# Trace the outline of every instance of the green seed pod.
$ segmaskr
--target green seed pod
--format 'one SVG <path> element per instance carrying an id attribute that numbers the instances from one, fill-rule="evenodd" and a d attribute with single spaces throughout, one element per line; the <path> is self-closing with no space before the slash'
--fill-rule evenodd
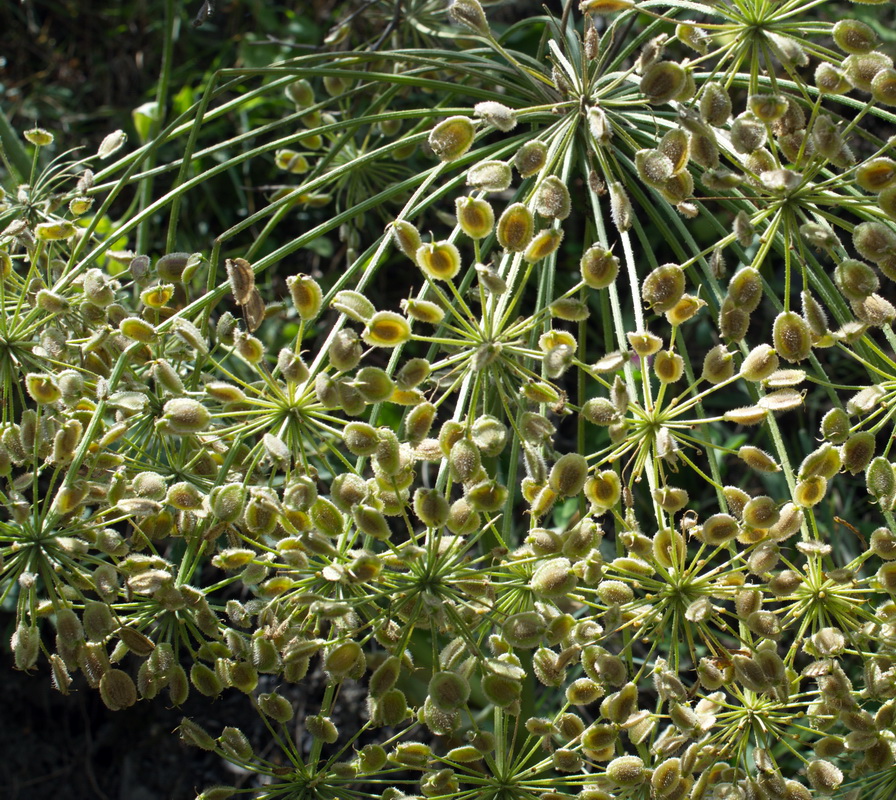
<path id="1" fill-rule="evenodd" d="M 871 461 L 866 470 L 866 485 L 870 494 L 875 498 L 885 507 L 889 506 L 891 501 L 896 493 L 896 474 L 891 463 L 885 457 L 879 456 Z"/>
<path id="2" fill-rule="evenodd" d="M 547 147 L 543 142 L 536 140 L 530 140 L 522 145 L 514 156 L 513 161 L 514 165 L 522 178 L 527 178 L 538 173 L 543 167 L 546 162 L 547 152 Z"/>
<path id="3" fill-rule="evenodd" d="M 486 200 L 470 197 L 459 197 L 456 201 L 456 215 L 461 228 L 471 239 L 478 240 L 490 235 L 495 224 L 495 216 L 491 205 Z"/>
<path id="4" fill-rule="evenodd" d="M 323 666 L 333 681 L 338 682 L 343 680 L 358 669 L 358 665 L 367 663 L 364 654 L 359 643 L 349 640 L 332 646 L 326 653 Z"/>
<path id="5" fill-rule="evenodd" d="M 853 245 L 861 256 L 876 263 L 896 253 L 896 234 L 891 227 L 879 222 L 865 222 L 857 225 L 853 231 Z"/>
<path id="6" fill-rule="evenodd" d="M 332 338 L 328 350 L 328 354 L 331 365 L 340 371 L 348 371 L 354 369 L 360 361 L 363 351 L 358 335 L 352 328 L 343 328 Z"/>
<path id="7" fill-rule="evenodd" d="M 642 358 L 647 358 L 658 352 L 662 346 L 663 342 L 660 337 L 645 331 L 639 332 L 631 332 L 627 334 L 627 338 L 636 354 Z"/>
<path id="8" fill-rule="evenodd" d="M 839 787 L 843 780 L 843 774 L 841 770 L 828 761 L 817 759 L 809 762 L 806 772 L 807 778 L 811 786 L 815 791 L 825 795 L 830 795 Z"/>
<path id="9" fill-rule="evenodd" d="M 682 128 L 673 128 L 664 134 L 659 144 L 658 150 L 669 159 L 672 165 L 672 174 L 676 175 L 686 168 L 690 155 L 690 140 L 688 135 Z"/>
<path id="10" fill-rule="evenodd" d="M 200 432 L 207 428 L 211 420 L 210 412 L 199 402 L 188 398 L 176 398 L 165 402 L 162 419 L 167 423 L 166 432 L 176 435 L 188 435 Z"/>
<path id="11" fill-rule="evenodd" d="M 879 289 L 879 280 L 873 269 L 867 263 L 853 259 L 844 259 L 836 268 L 834 277 L 836 285 L 848 300 L 861 302 Z"/>
<path id="12" fill-rule="evenodd" d="M 491 34 L 485 14 L 479 0 L 451 0 L 448 8 L 448 12 L 453 21 L 487 38 L 491 38 Z"/>
<path id="13" fill-rule="evenodd" d="M 843 72 L 838 68 L 833 65 L 826 62 L 821 62 L 816 69 L 814 77 L 816 86 L 820 93 L 825 94 L 843 94 L 847 92 L 853 87 Z"/>
<path id="14" fill-rule="evenodd" d="M 699 537 L 707 544 L 714 547 L 722 546 L 733 540 L 739 534 L 739 526 L 736 519 L 728 514 L 721 513 L 709 517 L 704 523 Z"/>
<path id="15" fill-rule="evenodd" d="M 507 618 L 502 625 L 502 633 L 504 637 L 511 646 L 523 649 L 531 649 L 538 646 L 546 631 L 546 625 L 544 620 L 538 612 L 530 611 L 516 614 Z"/>
<path id="16" fill-rule="evenodd" d="M 356 372 L 352 385 L 357 389 L 366 402 L 371 403 L 381 402 L 390 398 L 394 390 L 394 384 L 385 371 L 377 367 L 363 367 Z"/>
<path id="17" fill-rule="evenodd" d="M 451 446 L 448 458 L 452 478 L 462 483 L 472 480 L 478 472 L 481 466 L 481 455 L 479 449 L 471 439 L 461 438 Z"/>
<path id="18" fill-rule="evenodd" d="M 750 267 L 744 267 L 733 276 L 728 287 L 728 294 L 737 306 L 751 314 L 760 304 L 763 294 L 762 282 L 757 269 Z"/>
<path id="19" fill-rule="evenodd" d="M 345 315 L 354 321 L 366 324 L 374 314 L 376 310 L 371 301 L 358 292 L 344 290 L 337 293 L 331 303 L 331 308 Z M 409 256 L 414 260 L 415 256 Z"/>
<path id="20" fill-rule="evenodd" d="M 843 19 L 836 23 L 833 29 L 833 36 L 835 44 L 844 52 L 848 54 L 858 54 L 869 53 L 879 44 L 879 38 L 876 32 L 868 25 L 855 19 Z"/>
<path id="21" fill-rule="evenodd" d="M 602 580 L 597 588 L 597 593 L 602 602 L 609 606 L 614 606 L 623 605 L 632 601 L 634 594 L 633 590 L 629 585 L 617 580 Z"/>
<path id="22" fill-rule="evenodd" d="M 637 756 L 621 756 L 610 761 L 606 768 L 606 778 L 615 785 L 626 788 L 637 786 L 645 781 L 649 773 L 645 768 L 643 760 Z"/>
<path id="23" fill-rule="evenodd" d="M 393 688 L 400 675 L 401 669 L 401 660 L 396 656 L 390 656 L 374 671 L 370 678 L 369 687 L 370 696 L 375 699 L 379 699 L 387 692 Z"/>
<path id="24" fill-rule="evenodd" d="M 461 116 L 454 116 L 440 122 L 430 133 L 428 139 L 429 146 L 439 159 L 444 162 L 456 160 L 465 154 L 472 146 L 475 135 L 475 127 L 469 118 Z M 462 5 L 474 4 L 478 6 L 477 0 L 456 0 L 452 8 Z"/>
<path id="25" fill-rule="evenodd" d="M 246 490 L 241 484 L 232 483 L 224 486 L 213 488 L 209 496 L 209 500 L 212 512 L 220 521 L 229 523 L 234 522 L 241 516 L 246 497 Z"/>
<path id="26" fill-rule="evenodd" d="M 823 417 L 820 428 L 821 435 L 828 441 L 836 445 L 842 444 L 848 439 L 850 425 L 848 415 L 842 409 L 834 408 L 827 412 Z"/>
<path id="27" fill-rule="evenodd" d="M 679 96 L 686 87 L 687 77 L 685 70 L 680 64 L 669 61 L 658 61 L 644 71 L 640 84 L 640 89 L 650 104 L 663 104 L 675 99 Z"/>
<path id="28" fill-rule="evenodd" d="M 370 319 L 362 334 L 363 340 L 369 345 L 377 347 L 395 347 L 411 339 L 411 328 L 406 318 L 394 312 L 379 311 Z"/>
<path id="29" fill-rule="evenodd" d="M 771 497 L 765 496 L 758 496 L 748 501 L 743 508 L 742 512 L 742 516 L 744 524 L 751 528 L 766 529 L 774 525 L 779 520 L 779 510 L 776 503 Z"/>
<path id="30" fill-rule="evenodd" d="M 641 288 L 642 299 L 650 308 L 658 313 L 663 313 L 672 309 L 682 297 L 685 287 L 685 278 L 683 270 L 676 264 L 667 264 L 654 269 L 645 279 Z"/>
<path id="31" fill-rule="evenodd" d="M 482 689 L 488 700 L 500 708 L 508 708 L 518 701 L 522 693 L 522 684 L 518 680 L 498 674 L 489 673 L 482 679 Z"/>
<path id="32" fill-rule="evenodd" d="M 600 245 L 594 245 L 584 253 L 580 262 L 580 268 L 583 281 L 590 287 L 594 289 L 602 289 L 611 285 L 617 277 L 619 269 L 619 260 L 608 250 Z"/>
<path id="33" fill-rule="evenodd" d="M 759 382 L 768 378 L 777 370 L 780 363 L 776 352 L 770 345 L 764 344 L 756 347 L 750 351 L 741 366 L 740 373 L 747 381 Z"/>
<path id="34" fill-rule="evenodd" d="M 119 331 L 126 337 L 134 341 L 141 342 L 147 344 L 155 340 L 156 332 L 155 326 L 139 317 L 127 317 L 119 323 Z"/>
<path id="35" fill-rule="evenodd" d="M 872 92 L 872 81 L 879 72 L 893 67 L 893 60 L 881 52 L 873 51 L 866 53 L 858 53 L 847 56 L 842 63 L 842 68 L 847 78 L 854 87 L 866 92 Z"/>
<path id="36" fill-rule="evenodd" d="M 535 210 L 542 216 L 548 219 L 565 220 L 571 212 L 571 199 L 569 191 L 565 184 L 556 176 L 547 176 L 540 184 L 535 194 Z"/>
<path id="37" fill-rule="evenodd" d="M 585 481 L 584 489 L 587 499 L 595 506 L 599 508 L 611 508 L 617 505 L 621 496 L 621 486 L 619 477 L 613 470 L 605 470 Z"/>
<path id="38" fill-rule="evenodd" d="M 726 295 L 719 310 L 719 331 L 725 339 L 735 342 L 739 342 L 746 336 L 750 326 L 750 313 L 736 304 L 730 295 Z"/>
<path id="39" fill-rule="evenodd" d="M 684 370 L 684 362 L 681 356 L 668 350 L 662 350 L 656 354 L 652 366 L 655 373 L 660 382 L 666 384 L 670 384 L 677 381 L 682 377 Z"/>
<path id="40" fill-rule="evenodd" d="M 215 671 L 203 664 L 197 662 L 191 667 L 190 676 L 190 682 L 197 691 L 201 694 L 208 697 L 217 697 L 224 688 L 223 683 Z"/>
<path id="41" fill-rule="evenodd" d="M 767 140 L 767 131 L 765 125 L 748 112 L 737 117 L 732 124 L 730 133 L 732 145 L 737 152 L 743 154 L 753 153 L 763 147 Z"/>
<path id="42" fill-rule="evenodd" d="M 460 536 L 467 535 L 480 528 L 480 514 L 474 509 L 466 498 L 460 498 L 450 506 L 448 519 L 445 526 L 453 533 Z"/>
<path id="43" fill-rule="evenodd" d="M 780 471 L 781 468 L 769 454 L 756 447 L 747 445 L 742 445 L 738 451 L 738 457 L 746 463 L 752 468 L 762 472 L 771 473 Z"/>
<path id="44" fill-rule="evenodd" d="M 784 96 L 775 94 L 756 94 L 749 97 L 747 101 L 748 108 L 755 118 L 764 123 L 770 123 L 775 122 L 781 119 L 787 111 L 788 107 L 788 101 Z"/>
<path id="45" fill-rule="evenodd" d="M 129 675 L 121 670 L 115 669 L 109 669 L 103 675 L 99 683 L 100 696 L 106 706 L 113 711 L 121 710 L 135 704 L 137 700 L 137 688 Z"/>
<path id="46" fill-rule="evenodd" d="M 330 488 L 330 495 L 334 504 L 343 512 L 348 513 L 357 505 L 366 501 L 369 493 L 366 481 L 361 477 L 352 473 L 344 472 L 333 478 Z"/>
<path id="47" fill-rule="evenodd" d="M 873 193 L 879 193 L 896 184 L 896 162 L 888 158 L 876 158 L 861 164 L 855 171 L 856 182 L 861 188 Z"/>
<path id="48" fill-rule="evenodd" d="M 782 312 L 776 317 L 773 327 L 773 339 L 775 348 L 780 357 L 791 363 L 796 363 L 808 357 L 811 352 L 812 343 L 809 326 L 805 319 L 794 312 Z"/>
<path id="49" fill-rule="evenodd" d="M 874 435 L 866 431 L 861 431 L 849 437 L 843 445 L 842 451 L 843 467 L 854 476 L 866 468 L 874 456 L 876 444 Z"/>
<path id="50" fill-rule="evenodd" d="M 638 176 L 645 183 L 654 188 L 661 188 L 665 182 L 674 175 L 674 167 L 670 158 L 657 149 L 643 149 L 635 152 L 635 165 Z"/>
<path id="51" fill-rule="evenodd" d="M 575 298 L 563 298 L 552 303 L 549 308 L 552 317 L 568 321 L 583 321 L 589 318 L 590 312 L 586 303 Z"/>
<path id="52" fill-rule="evenodd" d="M 343 440 L 347 448 L 353 455 L 360 456 L 367 456 L 371 455 L 376 451 L 378 443 L 377 431 L 369 424 L 361 422 L 350 422 L 345 427 L 343 433 Z"/>
<path id="53" fill-rule="evenodd" d="M 435 489 L 417 489 L 414 495 L 414 510 L 419 519 L 429 528 L 439 528 L 446 524 L 449 518 L 450 508 L 448 501 L 442 493 Z"/>
<path id="54" fill-rule="evenodd" d="M 879 103 L 890 106 L 896 105 L 896 69 L 890 68 L 886 68 L 878 71 L 871 82 L 871 88 L 872 98 Z"/>
<path id="55" fill-rule="evenodd" d="M 460 254 L 455 245 L 447 241 L 442 241 L 423 245 L 419 248 L 416 254 L 416 260 L 424 274 L 434 280 L 449 280 L 455 277 L 461 268 L 461 259 Z"/>
<path id="56" fill-rule="evenodd" d="M 603 693 L 602 687 L 595 681 L 586 677 L 574 681 L 566 688 L 566 698 L 569 703 L 573 705 L 584 706 L 589 705 L 601 697 Z"/>
<path id="57" fill-rule="evenodd" d="M 438 671 L 432 676 L 428 688 L 429 698 L 436 708 L 443 711 L 453 711 L 464 706 L 470 694 L 470 686 L 466 679 L 456 672 L 448 671 Z"/>
<path id="58" fill-rule="evenodd" d="M 524 260 L 529 263 L 535 263 L 551 255 L 556 252 L 563 240 L 563 230 L 553 228 L 543 230 L 533 237 L 529 244 L 525 249 L 523 256 Z"/>
<path id="59" fill-rule="evenodd" d="M 474 114 L 488 124 L 503 132 L 508 132 L 517 126 L 517 120 L 515 112 L 510 108 L 500 103 L 493 101 L 484 101 L 474 105 Z"/>
<path id="60" fill-rule="evenodd" d="M 717 345 L 706 354 L 703 364 L 702 378 L 707 381 L 715 385 L 719 384 L 731 378 L 734 374 L 734 365 L 733 354 L 723 345 Z"/>
<path id="61" fill-rule="evenodd" d="M 575 497 L 581 492 L 588 473 L 588 465 L 585 457 L 577 453 L 569 453 L 560 457 L 551 469 L 549 477 L 549 485 L 556 493 L 563 497 Z"/>
<path id="62" fill-rule="evenodd" d="M 541 597 L 557 597 L 565 595 L 575 589 L 577 582 L 577 578 L 568 559 L 560 557 L 549 560 L 540 564 L 534 573 L 530 581 L 530 587 L 535 594 Z"/>
<path id="63" fill-rule="evenodd" d="M 338 740 L 339 734 L 336 726 L 329 717 L 318 715 L 312 715 L 306 717 L 304 721 L 305 728 L 312 737 L 322 741 L 327 744 L 333 744 Z"/>
<path id="64" fill-rule="evenodd" d="M 531 211 L 521 203 L 516 203 L 507 207 L 499 219 L 496 232 L 499 244 L 510 252 L 522 252 L 529 246 L 534 234 L 534 219 Z"/>
<path id="65" fill-rule="evenodd" d="M 326 537 L 335 538 L 343 532 L 344 526 L 344 518 L 336 505 L 325 498 L 319 496 L 312 505 L 310 511 L 312 521 L 317 531 Z"/>
<path id="66" fill-rule="evenodd" d="M 385 766 L 387 759 L 386 751 L 382 746 L 373 744 L 363 746 L 358 752 L 358 764 L 362 773 L 373 773 L 378 772 Z"/>
<path id="67" fill-rule="evenodd" d="M 368 505 L 358 504 L 352 510 L 353 519 L 358 530 L 362 533 L 380 541 L 385 541 L 391 537 L 391 530 L 384 514 L 380 511 L 373 507 Z"/>
<path id="68" fill-rule="evenodd" d="M 732 103 L 728 93 L 719 83 L 711 82 L 705 85 L 699 100 L 700 115 L 703 122 L 713 127 L 720 128 L 726 124 L 732 112 Z"/>
<path id="69" fill-rule="evenodd" d="M 477 190 L 487 192 L 502 192 L 509 188 L 512 178 L 512 171 L 510 165 L 501 161 L 489 160 L 478 163 L 468 170 L 466 184 Z"/>

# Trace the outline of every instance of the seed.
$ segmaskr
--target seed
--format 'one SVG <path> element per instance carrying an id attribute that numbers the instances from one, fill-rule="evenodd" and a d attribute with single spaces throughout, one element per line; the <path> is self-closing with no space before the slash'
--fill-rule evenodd
<path id="1" fill-rule="evenodd" d="M 842 71 L 830 63 L 821 62 L 816 69 L 814 78 L 816 86 L 820 93 L 825 94 L 842 94 L 847 92 L 853 87 Z"/>
<path id="2" fill-rule="evenodd" d="M 467 174 L 467 185 L 471 186 L 478 190 L 488 192 L 502 192 L 510 186 L 512 175 L 510 165 L 501 161 L 490 160 L 481 162 L 471 167 Z"/>
<path id="3" fill-rule="evenodd" d="M 870 192 L 878 193 L 896 184 L 896 162 L 888 158 L 876 158 L 862 164 L 856 170 L 856 181 L 860 187 Z"/>
<path id="4" fill-rule="evenodd" d="M 456 212 L 458 223 L 463 231 L 472 239 L 477 240 L 484 238 L 493 230 L 495 222 L 494 212 L 491 206 L 486 200 L 469 197 L 462 197 L 456 199 Z"/>
<path id="5" fill-rule="evenodd" d="M 457 23 L 465 26 L 475 33 L 478 33 L 487 38 L 491 38 L 491 34 L 485 14 L 479 0 L 451 0 L 448 9 L 449 16 Z"/>
<path id="6" fill-rule="evenodd" d="M 896 234 L 891 227 L 879 222 L 865 222 L 857 225 L 853 232 L 853 244 L 861 256 L 877 263 L 896 252 Z"/>
<path id="7" fill-rule="evenodd" d="M 615 181 L 610 183 L 609 188 L 611 208 L 611 217 L 615 227 L 621 232 L 626 232 L 631 228 L 632 222 L 632 206 L 628 195 L 624 187 L 621 183 Z"/>
<path id="8" fill-rule="evenodd" d="M 684 368 L 683 358 L 679 355 L 668 350 L 662 350 L 656 354 L 652 365 L 654 371 L 661 383 L 670 384 L 679 380 L 683 374 Z"/>
<path id="9" fill-rule="evenodd" d="M 411 332 L 410 325 L 406 318 L 394 312 L 381 311 L 374 314 L 362 333 L 363 340 L 369 345 L 379 347 L 395 347 L 411 339 Z"/>
<path id="10" fill-rule="evenodd" d="M 876 75 L 882 71 L 893 67 L 893 60 L 881 52 L 873 51 L 866 53 L 858 53 L 847 56 L 842 63 L 844 73 L 853 86 L 863 91 L 872 92 L 872 82 Z"/>
<path id="11" fill-rule="evenodd" d="M 568 559 L 560 557 L 543 562 L 535 571 L 530 581 L 530 587 L 535 594 L 541 597 L 558 597 L 567 594 L 573 590 L 577 583 L 577 578 Z"/>
<path id="12" fill-rule="evenodd" d="M 76 234 L 78 230 L 72 222 L 67 221 L 40 223 L 34 227 L 34 233 L 37 238 L 42 241 L 58 241 L 71 238 Z"/>
<path id="13" fill-rule="evenodd" d="M 631 332 L 627 334 L 627 338 L 633 349 L 641 358 L 646 358 L 658 352 L 662 346 L 663 342 L 660 337 L 645 331 L 639 332 Z"/>
<path id="14" fill-rule="evenodd" d="M 880 284 L 878 277 L 872 268 L 864 262 L 853 259 L 844 259 L 835 269 L 835 282 L 840 290 L 849 301 L 862 301 L 878 290 Z"/>
<path id="15" fill-rule="evenodd" d="M 769 528 L 777 522 L 779 518 L 779 510 L 774 500 L 767 496 L 758 496 L 747 502 L 742 511 L 742 517 L 745 524 L 749 527 L 763 529 Z"/>
<path id="16" fill-rule="evenodd" d="M 666 318 L 670 325 L 679 326 L 683 324 L 696 315 L 703 307 L 707 305 L 706 301 L 685 293 L 672 309 L 665 313 Z"/>
<path id="17" fill-rule="evenodd" d="M 866 468 L 874 456 L 876 444 L 874 435 L 866 431 L 861 431 L 854 434 L 847 439 L 842 448 L 843 467 L 854 476 Z"/>
<path id="18" fill-rule="evenodd" d="M 658 61 L 644 71 L 640 84 L 640 89 L 650 104 L 663 104 L 675 99 L 681 94 L 687 84 L 687 76 L 685 70 L 680 64 L 669 61 Z"/>
<path id="19" fill-rule="evenodd" d="M 866 472 L 866 483 L 869 493 L 887 507 L 896 492 L 896 476 L 892 464 L 885 458 L 880 456 L 873 459 L 868 466 Z"/>
<path id="20" fill-rule="evenodd" d="M 725 345 L 717 345 L 706 354 L 703 364 L 702 378 L 715 385 L 719 384 L 731 378 L 734 374 L 734 363 L 733 354 L 729 351 Z"/>
<path id="21" fill-rule="evenodd" d="M 670 158 L 660 151 L 655 149 L 643 149 L 635 152 L 635 164 L 638 175 L 642 181 L 655 188 L 660 188 L 669 179 L 673 176 L 674 172 L 673 164 Z"/>
<path id="22" fill-rule="evenodd" d="M 681 267 L 676 264 L 667 264 L 654 269 L 645 279 L 641 288 L 642 299 L 653 310 L 659 313 L 663 313 L 672 309 L 682 297 L 685 287 L 685 276 Z"/>
<path id="23" fill-rule="evenodd" d="M 637 756 L 621 756 L 612 760 L 606 767 L 606 776 L 610 781 L 618 786 L 627 787 L 634 787 L 644 782 L 647 777 L 648 773 L 645 769 L 643 760 Z"/>
<path id="24" fill-rule="evenodd" d="M 517 126 L 517 122 L 516 113 L 510 108 L 500 103 L 493 101 L 486 101 L 475 104 L 474 109 L 475 115 L 494 127 L 503 132 L 508 132 Z"/>
<path id="25" fill-rule="evenodd" d="M 175 435 L 187 435 L 200 432 L 207 427 L 211 419 L 210 413 L 200 402 L 186 398 L 176 398 L 166 402 L 163 408 L 163 418 L 167 424 L 167 431 Z"/>
<path id="26" fill-rule="evenodd" d="M 741 268 L 732 278 L 728 287 L 728 294 L 737 306 L 751 313 L 757 309 L 763 296 L 763 288 L 761 279 L 757 270 L 751 267 Z"/>
<path id="27" fill-rule="evenodd" d="M 619 269 L 619 260 L 611 252 L 601 245 L 593 245 L 583 255 L 580 262 L 580 268 L 583 281 L 590 287 L 594 289 L 602 289 L 611 285 L 617 277 Z"/>
<path id="28" fill-rule="evenodd" d="M 621 486 L 619 477 L 613 470 L 605 470 L 585 481 L 584 490 L 587 498 L 591 503 L 599 508 L 611 508 L 618 504 L 621 494 Z"/>
<path id="29" fill-rule="evenodd" d="M 732 112 L 732 103 L 728 93 L 719 83 L 711 82 L 706 84 L 700 96 L 699 105 L 701 119 L 708 125 L 719 128 L 725 125 Z"/>
<path id="30" fill-rule="evenodd" d="M 563 240 L 563 230 L 553 228 L 541 231 L 534 237 L 526 248 L 523 254 L 523 259 L 529 263 L 535 263 L 551 255 L 556 252 Z"/>
<path id="31" fill-rule="evenodd" d="M 829 762 L 819 759 L 810 762 L 806 772 L 808 781 L 813 789 L 818 792 L 825 794 L 831 794 L 839 787 L 843 780 L 843 774 L 841 770 Z"/>
<path id="32" fill-rule="evenodd" d="M 733 540 L 739 534 L 739 527 L 736 519 L 728 514 L 719 513 L 710 517 L 704 522 L 700 536 L 706 544 L 716 547 L 721 546 Z"/>
<path id="33" fill-rule="evenodd" d="M 363 352 L 358 335 L 353 329 L 345 328 L 338 331 L 332 339 L 328 348 L 328 354 L 331 365 L 340 371 L 348 371 L 354 368 L 359 362 Z"/>
<path id="34" fill-rule="evenodd" d="M 430 680 L 428 690 L 430 700 L 437 709 L 444 711 L 453 711 L 464 706 L 470 694 L 470 684 L 458 673 L 450 671 L 439 671 L 434 674 Z"/>
<path id="35" fill-rule="evenodd" d="M 778 472 L 781 468 L 769 454 L 762 450 L 756 447 L 748 445 L 742 445 L 738 451 L 738 457 L 742 459 L 745 463 L 752 468 L 764 472 L 769 473 Z"/>
<path id="36" fill-rule="evenodd" d="M 795 363 L 803 360 L 808 357 L 811 351 L 812 344 L 809 326 L 805 319 L 794 312 L 782 312 L 776 317 L 773 327 L 773 340 L 777 353 L 788 362 Z"/>
<path id="37" fill-rule="evenodd" d="M 121 670 L 115 669 L 108 669 L 100 680 L 99 687 L 101 698 L 106 706 L 113 711 L 121 710 L 135 704 L 137 700 L 137 692 L 135 684 L 129 675 Z"/>
<path id="38" fill-rule="evenodd" d="M 550 471 L 549 484 L 553 490 L 563 497 L 573 497 L 578 495 L 582 490 L 588 471 L 587 459 L 578 453 L 567 453 L 559 458 Z"/>
<path id="39" fill-rule="evenodd" d="M 732 145 L 737 152 L 743 154 L 753 153 L 763 146 L 767 140 L 767 131 L 764 125 L 750 114 L 745 113 L 737 117 L 732 124 L 730 132 Z"/>
<path id="40" fill-rule="evenodd" d="M 42 405 L 54 403 L 60 399 L 62 395 L 60 390 L 52 376 L 43 374 L 33 373 L 28 373 L 25 380 L 26 389 L 28 393 L 34 401 Z"/>
<path id="41" fill-rule="evenodd" d="M 318 283 L 308 275 L 302 274 L 287 278 L 286 282 L 294 305 L 302 320 L 311 320 L 317 317 L 320 312 L 322 301 L 322 290 Z"/>
<path id="42" fill-rule="evenodd" d="M 442 241 L 423 245 L 419 248 L 416 255 L 416 260 L 423 272 L 434 280 L 449 280 L 455 277 L 461 268 L 461 259 L 460 254 L 455 245 L 447 241 Z"/>
<path id="43" fill-rule="evenodd" d="M 780 119 L 788 111 L 788 102 L 786 98 L 780 95 L 772 94 L 756 94 L 749 97 L 747 102 L 750 112 L 760 121 L 764 123 L 771 123 Z"/>
<path id="44" fill-rule="evenodd" d="M 546 162 L 547 152 L 547 147 L 543 142 L 536 140 L 530 140 L 521 146 L 514 156 L 513 161 L 514 165 L 522 178 L 527 178 L 539 172 Z"/>
<path id="45" fill-rule="evenodd" d="M 502 247 L 511 252 L 523 252 L 532 240 L 534 232 L 534 219 L 532 214 L 526 206 L 520 203 L 516 203 L 507 207 L 500 217 L 497 226 L 497 238 Z"/>
<path id="46" fill-rule="evenodd" d="M 535 208 L 538 213 L 545 218 L 561 220 L 566 219 L 571 211 L 571 199 L 568 188 L 558 177 L 552 175 L 544 179 L 538 187 L 535 197 Z"/>
<path id="47" fill-rule="evenodd" d="M 156 335 L 156 329 L 151 323 L 139 317 L 125 317 L 119 324 L 119 330 L 123 335 L 132 340 L 146 344 L 153 342 Z"/>
<path id="48" fill-rule="evenodd" d="M 431 132 L 428 138 L 429 145 L 438 158 L 444 162 L 456 160 L 465 154 L 472 145 L 475 134 L 475 127 L 469 118 L 461 116 L 454 116 L 440 122 Z M 478 7 L 481 14 L 481 8 L 476 0 L 456 0 L 450 8 L 473 6 Z"/>
<path id="49" fill-rule="evenodd" d="M 885 105 L 891 106 L 896 105 L 896 71 L 892 68 L 880 69 L 871 81 L 871 92 L 874 100 Z"/>

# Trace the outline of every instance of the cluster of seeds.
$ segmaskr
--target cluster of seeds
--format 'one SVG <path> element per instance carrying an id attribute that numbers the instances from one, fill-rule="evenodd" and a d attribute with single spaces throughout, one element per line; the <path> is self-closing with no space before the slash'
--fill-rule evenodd
<path id="1" fill-rule="evenodd" d="M 16 605 L 13 657 L 23 671 L 48 661 L 55 687 L 67 694 L 78 674 L 115 710 L 163 695 L 172 705 L 234 689 L 249 695 L 284 752 L 263 755 L 233 726 L 216 736 L 185 718 L 181 738 L 258 775 L 257 788 L 212 787 L 199 797 L 383 798 L 791 800 L 831 796 L 887 800 L 896 782 L 896 465 L 890 460 L 896 410 L 892 283 L 896 278 L 896 166 L 879 131 L 895 122 L 896 74 L 872 27 L 856 20 L 794 22 L 808 11 L 795 2 L 669 3 L 582 0 L 579 11 L 547 27 L 542 61 L 505 49 L 477 0 L 450 0 L 448 19 L 471 46 L 443 68 L 468 84 L 432 76 L 433 63 L 412 49 L 377 55 L 379 71 L 366 80 L 353 58 L 333 55 L 319 103 L 311 83 L 319 55 L 297 58 L 280 83 L 302 125 L 294 147 L 271 146 L 263 156 L 300 183 L 276 191 L 270 213 L 335 205 L 349 263 L 343 276 L 290 274 L 278 299 L 256 277 L 289 257 L 256 258 L 257 251 L 147 254 L 110 250 L 86 214 L 110 192 L 86 159 L 3 198 L 0 261 L 0 377 L 5 395 L 0 433 L 0 598 Z M 352 166 L 369 180 L 374 157 L 423 163 L 416 189 L 367 250 Z M 381 112 L 393 89 L 417 80 L 451 93 L 450 114 L 423 108 L 406 136 L 399 133 L 411 98 L 397 94 L 395 117 Z M 337 725 L 340 685 L 360 681 L 368 698 L 354 730 Z M 326 688 L 298 722 L 286 687 L 320 675 Z M 75 179 L 63 205 L 40 187 Z M 38 128 L 24 135 L 39 154 L 54 138 Z M 113 133 L 93 159 L 106 160 L 125 142 Z M 350 113 L 369 87 L 372 120 Z M 483 64 L 502 76 L 495 92 Z M 377 295 L 376 273 L 391 285 Z"/>

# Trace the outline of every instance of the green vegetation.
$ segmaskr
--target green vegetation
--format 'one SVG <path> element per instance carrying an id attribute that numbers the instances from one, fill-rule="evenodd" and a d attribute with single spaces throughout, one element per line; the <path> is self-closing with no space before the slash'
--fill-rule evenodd
<path id="1" fill-rule="evenodd" d="M 48 124 L 19 132 L 0 116 L 6 189 L 0 207 L 0 502 L 0 598 L 15 617 L 11 646 L 18 669 L 49 668 L 60 692 L 83 680 L 113 709 L 243 691 L 271 735 L 262 754 L 237 727 L 211 731 L 185 717 L 180 736 L 255 775 L 240 787 L 209 787 L 201 799 L 649 800 L 892 798 L 896 787 L 896 463 L 890 461 L 896 414 L 896 161 L 892 157 L 896 72 L 879 20 L 890 5 L 760 0 L 590 0 L 524 13 L 471 0 L 388 0 L 347 4 L 321 44 L 290 53 L 318 30 L 300 19 L 203 75 L 178 63 L 182 9 L 166 0 L 156 94 L 87 155 Z M 351 729 L 333 722 L 345 685 L 358 682 L 368 699 Z M 318 672 L 327 678 L 308 715 L 296 720 L 290 689 Z"/>

